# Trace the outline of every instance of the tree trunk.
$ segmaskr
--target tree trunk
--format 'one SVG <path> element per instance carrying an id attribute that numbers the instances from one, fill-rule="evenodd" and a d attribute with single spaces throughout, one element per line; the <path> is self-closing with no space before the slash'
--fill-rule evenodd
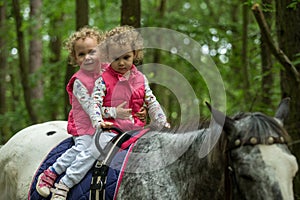
<path id="1" fill-rule="evenodd" d="M 61 27 L 61 23 L 63 20 L 62 14 L 57 17 L 51 19 L 50 22 L 50 30 L 54 31 L 49 32 L 50 40 L 49 47 L 51 52 L 51 56 L 49 61 L 53 67 L 54 66 L 55 66 L 51 72 L 50 77 L 50 86 L 54 88 L 58 88 L 65 91 L 65 88 L 62 88 L 57 80 L 57 77 L 61 77 L 61 67 L 59 64 L 61 59 L 61 55 L 62 43 L 61 35 L 57 34 L 57 31 L 54 30 L 60 30 L 59 29 L 63 27 Z M 50 115 L 51 119 L 57 119 L 57 118 L 59 114 L 59 109 L 51 109 L 51 111 Z M 48 101 L 50 105 L 47 105 L 51 108 L 53 108 L 57 107 L 58 102 L 52 101 Z M 56 92 L 50 91 L 49 92 L 54 95 L 55 93 Z"/>
<path id="2" fill-rule="evenodd" d="M 280 48 L 287 56 L 291 61 L 295 61 L 300 51 L 300 4 L 298 3 L 292 8 L 288 6 L 294 1 L 290 0 L 276 0 L 276 23 L 278 42 Z M 280 79 L 282 94 L 283 97 L 287 96 L 291 97 L 290 110 L 289 120 L 285 123 L 289 133 L 294 141 L 300 139 L 300 132 L 299 134 L 300 126 L 300 100 L 300 85 L 298 81 L 297 81 L 291 68 L 284 66 L 284 69 L 281 70 L 281 81 Z M 299 172 L 295 180 L 295 186 L 294 190 L 296 196 L 300 197 L 300 177 Z M 300 162 L 300 146 L 298 142 L 297 145 L 292 145 L 292 151 Z M 295 65 L 297 71 L 299 72 L 300 68 L 299 64 Z M 298 57 L 299 60 L 299 54 Z"/>
<path id="3" fill-rule="evenodd" d="M 232 1 L 230 4 L 230 10 L 228 11 L 230 16 L 230 22 L 232 25 L 231 30 L 232 32 L 231 41 L 229 41 L 232 45 L 232 53 L 229 59 L 230 59 L 229 67 L 230 67 L 232 74 L 241 74 L 241 64 L 242 66 L 241 59 L 242 55 L 241 54 L 242 50 L 242 46 L 240 42 L 241 34 L 242 31 L 239 24 L 240 24 L 240 16 L 242 15 L 242 11 L 240 10 L 241 6 L 241 2 L 236 1 Z M 241 85 L 244 81 L 242 76 L 235 76 L 234 80 L 230 77 L 225 77 L 230 79 L 231 81 L 231 85 L 235 88 L 231 88 L 232 91 L 238 91 L 242 90 Z M 233 97 L 235 102 L 239 103 L 233 106 L 239 106 L 240 111 L 241 110 L 247 110 L 246 105 L 249 105 L 249 103 L 245 104 L 240 102 L 242 97 L 235 97 L 235 94 L 231 94 L 231 90 L 228 90 L 226 94 Z"/>
<path id="4" fill-rule="evenodd" d="M 250 96 L 249 92 L 250 93 L 249 87 L 250 87 L 248 71 L 248 64 L 249 66 L 248 57 L 248 33 L 249 15 L 249 6 L 244 1 L 243 8 L 243 23 L 242 28 L 243 26 L 242 37 L 242 59 L 241 57 L 242 63 L 242 71 L 243 83 L 244 101 L 244 102 L 246 106 L 249 102 L 251 94 Z"/>
<path id="5" fill-rule="evenodd" d="M 162 22 L 165 14 L 166 6 L 166 0 L 160 0 L 160 3 L 158 7 L 157 8 L 157 16 Z M 160 63 L 161 61 L 161 50 L 157 49 L 155 49 L 153 53 L 153 63 Z M 160 44 L 161 43 L 161 39 L 159 38 L 157 38 L 157 42 L 158 40 Z M 154 72 L 155 74 L 158 72 Z"/>
<path id="6" fill-rule="evenodd" d="M 83 27 L 87 25 L 88 25 L 89 15 L 89 7 L 88 0 L 76 0 L 76 30 L 78 30 Z"/>
<path id="7" fill-rule="evenodd" d="M 138 28 L 140 27 L 141 13 L 141 5 L 140 0 L 122 0 L 121 13 L 121 25 L 127 25 L 132 26 L 136 28 Z"/>
<path id="8" fill-rule="evenodd" d="M 164 108 L 166 110 L 170 110 L 170 105 L 173 105 L 170 102 L 174 101 L 174 99 L 164 98 L 159 98 L 160 97 L 166 96 L 169 92 L 166 88 L 162 87 L 156 83 L 157 84 L 152 84 L 150 85 L 152 90 L 154 94 L 158 97 L 160 103 Z M 156 17 L 160 19 L 157 25 L 157 26 L 161 27 L 165 27 L 164 21 L 163 20 L 165 16 L 166 10 L 167 9 L 166 0 L 161 0 L 158 2 L 159 4 L 156 9 L 157 10 L 156 15 Z M 161 63 L 161 58 L 162 50 L 160 49 L 155 49 L 151 52 L 153 52 L 153 63 Z M 165 74 L 159 73 L 157 67 L 156 67 L 151 70 L 155 77 L 158 75 L 161 77 L 166 75 Z M 158 43 L 162 43 L 163 42 L 159 36 L 156 40 Z"/>
<path id="9" fill-rule="evenodd" d="M 18 53 L 19 59 L 19 68 L 20 72 L 21 82 L 23 89 L 25 105 L 31 121 L 31 123 L 33 123 L 37 122 L 37 117 L 35 116 L 31 102 L 31 96 L 28 78 L 28 64 L 26 60 L 25 54 L 25 50 L 24 33 L 22 29 L 22 17 L 20 13 L 20 7 L 19 0 L 13 0 L 13 11 L 15 19 L 16 28 L 17 40 Z"/>
<path id="10" fill-rule="evenodd" d="M 31 103 L 36 105 L 36 100 L 39 100 L 43 98 L 43 87 L 42 78 L 39 72 L 42 66 L 42 40 L 41 29 L 42 19 L 41 15 L 42 1 L 40 0 L 33 0 L 31 1 L 30 2 L 30 17 L 31 25 L 29 29 L 29 38 L 30 36 L 29 45 L 29 75 L 35 77 L 35 81 L 33 86 L 30 91 L 31 97 Z M 35 109 L 32 111 L 36 117 L 36 120 L 38 119 L 38 114 L 37 114 L 40 109 L 41 108 L 36 107 L 32 107 Z M 38 121 L 33 121 L 36 123 Z"/>
<path id="11" fill-rule="evenodd" d="M 83 27 L 88 25 L 89 13 L 89 11 L 88 0 L 76 0 L 76 17 L 75 15 L 76 21 L 76 30 L 78 30 Z M 65 82 L 65 86 L 67 85 L 69 81 L 72 76 L 77 70 L 75 67 L 69 64 L 68 64 L 66 72 Z M 65 117 L 67 120 L 70 107 L 69 102 L 69 98 L 67 93 L 65 93 Z"/>
<path id="12" fill-rule="evenodd" d="M 273 64 L 270 50 L 267 44 L 266 39 L 262 33 L 261 36 L 261 46 L 260 44 L 261 51 L 262 71 L 262 98 L 261 100 L 263 109 L 264 108 L 268 108 L 271 104 L 272 106 L 272 99 L 273 89 L 272 91 L 273 85 L 273 74 L 272 72 Z M 272 14 L 269 10 L 272 6 L 272 0 L 264 0 L 262 1 L 263 5 L 263 11 L 265 18 L 266 21 L 271 31 L 271 24 Z"/>

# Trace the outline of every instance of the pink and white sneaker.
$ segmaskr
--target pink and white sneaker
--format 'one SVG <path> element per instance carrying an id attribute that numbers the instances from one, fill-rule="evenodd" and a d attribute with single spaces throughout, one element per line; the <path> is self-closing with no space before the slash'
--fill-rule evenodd
<path id="1" fill-rule="evenodd" d="M 65 200 L 67 199 L 68 191 L 69 193 L 69 189 L 61 180 L 59 183 L 55 183 L 55 188 L 51 188 L 52 196 L 50 200 Z"/>
<path id="2" fill-rule="evenodd" d="M 39 175 L 38 180 L 36 185 L 36 189 L 39 194 L 44 197 L 48 197 L 50 194 L 50 189 L 53 186 L 56 179 L 58 175 L 54 172 L 49 169 L 48 169 Z"/>

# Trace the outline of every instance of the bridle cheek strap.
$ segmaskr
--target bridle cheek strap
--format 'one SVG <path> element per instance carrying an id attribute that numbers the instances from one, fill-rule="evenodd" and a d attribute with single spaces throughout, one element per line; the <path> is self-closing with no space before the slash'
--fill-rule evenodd
<path id="1" fill-rule="evenodd" d="M 231 153 L 232 150 L 239 148 L 243 146 L 254 146 L 260 144 L 268 145 L 279 144 L 287 144 L 287 141 L 282 136 L 278 137 L 269 136 L 263 140 L 260 139 L 256 137 L 251 137 L 247 139 L 243 139 L 243 140 L 238 138 L 236 139 L 231 143 L 229 143 L 226 152 L 225 168 L 224 170 L 225 174 L 224 183 L 224 187 L 226 196 L 225 199 L 228 200 L 232 200 L 234 189 L 233 187 L 235 186 L 239 195 L 242 194 L 238 184 L 236 175 L 235 170 L 232 164 L 233 164 Z M 241 199 L 240 197 L 237 199 Z"/>

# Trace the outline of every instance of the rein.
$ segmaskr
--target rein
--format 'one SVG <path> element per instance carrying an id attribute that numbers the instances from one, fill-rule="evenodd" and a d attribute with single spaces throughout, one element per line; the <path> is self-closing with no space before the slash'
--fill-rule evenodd
<path id="1" fill-rule="evenodd" d="M 280 144 L 287 144 L 287 141 L 281 136 L 277 137 L 269 136 L 263 140 L 259 138 L 255 137 L 250 137 L 247 139 L 242 139 L 238 138 L 234 140 L 230 143 L 229 141 L 228 147 L 226 150 L 226 154 L 225 167 L 224 172 L 225 170 L 225 181 L 224 179 L 225 191 L 226 196 L 225 199 L 227 200 L 231 200 L 233 196 L 233 190 L 235 185 L 238 195 L 241 195 L 241 191 L 238 183 L 234 167 L 233 166 L 231 151 L 239 148 L 243 146 L 253 146 L 261 144 L 267 145 Z M 244 199 L 240 197 L 239 197 L 238 199 Z"/>

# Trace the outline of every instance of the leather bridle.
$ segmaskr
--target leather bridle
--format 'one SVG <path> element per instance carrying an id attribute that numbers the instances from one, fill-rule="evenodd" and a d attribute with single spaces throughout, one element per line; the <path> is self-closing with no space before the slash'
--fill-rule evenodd
<path id="1" fill-rule="evenodd" d="M 234 170 L 232 156 L 231 154 L 232 150 L 237 149 L 243 146 L 253 146 L 261 144 L 265 145 L 282 144 L 287 144 L 287 141 L 281 136 L 277 137 L 271 136 L 269 136 L 263 139 L 255 137 L 250 137 L 247 139 L 243 139 L 237 138 L 231 142 L 228 143 L 228 146 L 226 151 L 225 170 L 225 175 L 224 184 L 226 200 L 232 200 L 234 187 L 236 188 L 238 195 L 242 195 L 241 190 L 239 184 L 237 180 L 235 169 Z M 240 196 L 238 198 L 239 200 L 243 200 L 245 198 Z"/>

